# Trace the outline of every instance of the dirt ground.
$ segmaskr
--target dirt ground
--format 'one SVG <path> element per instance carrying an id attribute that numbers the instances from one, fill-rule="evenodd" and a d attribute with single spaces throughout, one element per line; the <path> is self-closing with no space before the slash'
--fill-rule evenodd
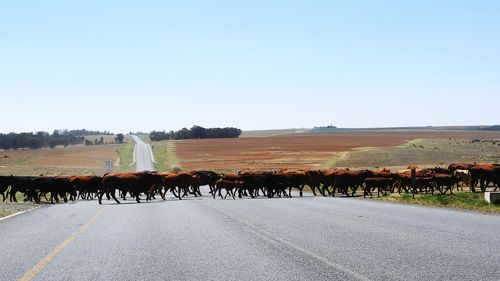
<path id="1" fill-rule="evenodd" d="M 93 146 L 75 145 L 77 146 L 57 147 L 53 149 L 27 150 L 18 150 L 0 151 L 0 175 L 8 175 L 12 174 L 17 175 L 70 175 L 93 174 L 104 174 L 105 160 L 113 160 L 114 165 L 118 165 L 118 157 L 116 151 L 119 145 L 101 145 Z"/>
<path id="2" fill-rule="evenodd" d="M 378 131 L 376 132 L 350 132 L 291 134 L 266 137 L 249 137 L 234 139 L 206 139 L 174 141 L 175 147 L 175 153 L 182 169 L 186 170 L 207 169 L 227 171 L 233 171 L 245 169 L 274 169 L 289 168 L 293 169 L 306 168 L 325 168 L 334 166 L 337 160 L 347 152 L 369 147 L 373 148 L 396 147 L 417 139 L 463 140 L 472 139 L 500 139 L 500 132 L 435 131 Z M 364 163 L 352 163 L 358 165 Z"/>

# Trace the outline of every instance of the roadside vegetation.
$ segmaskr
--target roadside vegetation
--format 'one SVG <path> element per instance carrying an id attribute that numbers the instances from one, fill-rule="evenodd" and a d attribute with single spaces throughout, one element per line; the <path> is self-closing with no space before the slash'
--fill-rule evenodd
<path id="1" fill-rule="evenodd" d="M 414 199 L 411 194 L 399 194 L 395 193 L 379 197 L 373 197 L 374 200 L 421 205 L 463 209 L 493 213 L 500 213 L 500 205 L 490 204 L 484 199 L 484 193 L 460 192 L 456 192 L 452 195 L 443 195 L 421 194 L 416 194 Z"/>
<path id="2" fill-rule="evenodd" d="M 160 141 L 158 142 L 152 142 L 152 148 L 153 154 L 156 162 L 154 165 L 156 170 L 160 172 L 167 171 L 177 171 L 181 170 L 175 151 L 176 151 L 175 142 L 173 141 Z"/>
<path id="3" fill-rule="evenodd" d="M 127 138 L 127 142 L 121 144 L 117 147 L 116 152 L 118 155 L 119 159 L 119 163 L 117 167 L 116 166 L 117 171 L 122 172 L 131 171 L 135 170 L 132 164 L 133 162 L 133 158 L 134 148 L 135 144 L 131 138 Z"/>

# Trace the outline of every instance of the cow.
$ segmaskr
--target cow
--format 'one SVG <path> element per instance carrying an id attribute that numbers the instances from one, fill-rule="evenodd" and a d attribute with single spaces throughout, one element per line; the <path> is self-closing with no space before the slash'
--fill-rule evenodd
<path id="1" fill-rule="evenodd" d="M 238 174 L 222 174 L 220 179 L 226 180 L 229 181 L 243 181 L 243 176 Z"/>
<path id="2" fill-rule="evenodd" d="M 461 178 L 461 182 L 460 186 L 462 191 L 463 189 L 464 183 L 466 186 L 470 186 L 471 182 L 471 175 L 469 170 L 467 170 L 455 169 L 453 173 L 454 176 Z M 458 183 L 457 185 L 457 192 L 458 190 Z"/>
<path id="3" fill-rule="evenodd" d="M 365 199 L 367 194 L 370 194 L 370 196 L 373 196 L 371 192 L 373 189 L 377 189 L 377 197 L 380 197 L 380 192 L 383 191 L 385 195 L 387 195 L 387 191 L 391 191 L 392 190 L 392 186 L 394 183 L 394 179 L 389 177 L 370 177 L 364 179 L 364 193 L 363 195 Z"/>
<path id="4" fill-rule="evenodd" d="M 200 179 L 197 174 L 193 173 L 181 172 L 169 172 L 161 174 L 164 180 L 164 188 L 163 193 L 160 189 L 160 194 L 165 201 L 165 195 L 167 191 L 171 191 L 174 195 L 176 197 L 180 200 L 189 193 L 189 188 L 193 185 L 199 185 Z M 196 192 L 194 196 L 198 196 Z"/>
<path id="5" fill-rule="evenodd" d="M 456 163 L 452 163 L 448 166 L 448 170 L 452 171 L 459 170 L 470 170 L 470 168 L 475 164 L 470 164 Z"/>
<path id="6" fill-rule="evenodd" d="M 374 173 L 370 170 L 352 171 L 347 169 L 345 170 L 337 170 L 329 171 L 325 173 L 325 183 L 326 187 L 331 186 L 333 187 L 331 194 L 328 190 L 328 193 L 335 197 L 335 191 L 336 189 L 341 193 L 349 196 L 348 190 L 351 188 L 353 197 L 356 192 L 357 188 L 363 185 L 365 178 L 369 177 L 373 177 Z"/>
<path id="7" fill-rule="evenodd" d="M 240 189 L 238 193 L 240 199 L 245 191 L 253 198 L 258 195 L 258 190 L 263 190 L 264 194 L 269 198 L 273 198 L 276 193 L 280 197 L 282 192 L 286 197 L 287 195 L 281 179 L 280 181 L 280 176 L 273 172 L 261 171 L 247 171 L 241 172 L 240 170 L 239 175 L 243 176 L 243 185 Z"/>
<path id="8" fill-rule="evenodd" d="M 8 190 L 11 184 L 12 180 L 12 176 L 0 176 L 0 195 L 2 195 L 2 201 L 5 202 L 8 196 Z"/>
<path id="9" fill-rule="evenodd" d="M 115 196 L 115 192 L 118 188 L 123 194 L 129 193 L 136 198 L 137 203 L 141 202 L 139 197 L 141 193 L 146 193 L 146 201 L 150 200 L 153 192 L 160 186 L 162 186 L 164 182 L 164 178 L 160 175 L 152 172 L 138 172 L 136 173 L 113 173 L 104 175 L 102 181 L 102 187 L 99 193 L 99 204 L 102 204 L 102 198 L 104 194 L 110 194 L 113 199 L 119 204 L 120 203 Z"/>
<path id="10" fill-rule="evenodd" d="M 238 190 L 243 186 L 243 182 L 241 181 L 232 181 L 223 179 L 219 179 L 216 183 L 215 187 L 212 193 L 214 200 L 217 192 L 218 192 L 219 196 L 224 199 L 226 199 L 227 195 L 231 194 L 230 195 L 235 199 L 235 195 Z M 226 193 L 224 197 L 222 196 L 220 190 L 225 189 Z"/>
<path id="11" fill-rule="evenodd" d="M 103 177 L 97 176 L 73 176 L 69 178 L 70 182 L 79 193 L 80 197 L 85 200 L 90 200 L 94 198 L 94 196 L 98 195 L 102 182 Z"/>
<path id="12" fill-rule="evenodd" d="M 305 171 L 298 171 L 282 170 L 276 174 L 280 175 L 279 176 L 282 185 L 289 190 L 288 195 L 289 197 L 293 197 L 292 196 L 291 192 L 293 187 L 299 190 L 299 196 L 303 197 L 303 191 L 304 187 L 307 183 L 309 178 Z"/>
<path id="13" fill-rule="evenodd" d="M 11 176 L 11 185 L 10 190 L 8 194 L 10 203 L 11 202 L 18 202 L 17 199 L 17 194 L 18 192 L 22 193 L 25 197 L 25 201 L 26 201 L 27 191 L 31 190 L 33 187 L 33 181 L 35 177 L 29 176 Z"/>
<path id="14" fill-rule="evenodd" d="M 20 191 L 24 193 L 24 201 L 34 201 L 39 204 L 42 194 L 47 201 L 59 203 L 59 198 L 63 199 L 65 203 L 69 200 L 74 201 L 77 197 L 77 192 L 69 181 L 70 177 L 64 176 L 51 177 L 47 176 L 39 176 L 35 177 L 22 177 L 16 178 L 16 183 L 11 187 L 14 192 Z M 50 199 L 46 198 L 49 193 L 50 195 Z"/>
<path id="15" fill-rule="evenodd" d="M 446 168 L 438 167 L 436 167 L 431 169 L 432 173 L 439 174 L 446 174 L 450 175 L 454 172 Z"/>
<path id="16" fill-rule="evenodd" d="M 203 186 L 208 185 L 210 189 L 210 193 L 213 193 L 214 188 L 215 190 L 215 185 L 217 181 L 221 178 L 220 175 L 212 171 L 206 171 L 202 170 L 200 171 L 194 171 L 194 173 L 196 173 L 200 180 L 200 186 Z M 199 186 L 198 188 L 198 192 L 199 192 Z M 201 197 L 201 193 L 198 193 L 200 195 Z"/>
<path id="17" fill-rule="evenodd" d="M 322 172 L 323 177 L 322 178 L 323 190 L 323 194 L 329 193 L 328 194 L 328 196 L 335 196 L 335 183 L 337 174 L 341 173 L 345 171 L 348 171 L 348 169 L 344 170 L 337 169 L 333 169 L 331 170 L 327 170 Z M 333 191 L 333 192 L 330 191 L 330 187 L 332 187 Z"/>
<path id="18" fill-rule="evenodd" d="M 316 189 L 324 196 L 326 197 L 324 186 L 324 185 L 321 184 L 324 182 L 324 175 L 323 171 L 319 170 L 307 170 L 306 169 L 305 174 L 307 176 L 306 180 L 306 184 L 310 187 L 312 191 L 314 196 L 316 196 Z"/>
<path id="19" fill-rule="evenodd" d="M 372 176 L 370 177 L 375 178 L 381 178 L 392 179 L 393 182 L 392 183 L 389 190 L 391 193 L 394 192 L 396 184 L 396 183 L 399 179 L 399 175 L 396 173 L 389 172 L 391 171 L 387 169 L 380 171 L 374 171 Z"/>
<path id="20" fill-rule="evenodd" d="M 474 193 L 475 191 L 475 187 L 478 182 L 480 185 L 481 192 L 485 192 L 490 182 L 497 184 L 500 180 L 500 165 L 491 164 L 483 163 L 476 163 L 469 169 L 471 176 L 471 188 Z"/>
<path id="21" fill-rule="evenodd" d="M 429 170 L 425 169 L 417 170 L 415 174 L 415 178 L 412 184 L 411 170 L 406 169 L 404 170 L 399 170 L 395 178 L 396 178 L 396 184 L 395 184 L 398 188 L 398 193 L 404 192 L 407 193 L 411 191 L 412 194 L 418 193 L 418 190 L 427 192 L 431 190 L 433 185 L 432 178 L 433 173 Z"/>
<path id="22" fill-rule="evenodd" d="M 452 195 L 452 190 L 453 186 L 459 182 L 460 178 L 453 175 L 445 174 L 436 174 L 434 175 L 433 176 L 432 181 L 441 194 L 445 194 L 448 189 Z M 431 192 L 434 196 L 434 188 L 431 188 Z M 444 192 L 443 190 L 444 187 Z"/>

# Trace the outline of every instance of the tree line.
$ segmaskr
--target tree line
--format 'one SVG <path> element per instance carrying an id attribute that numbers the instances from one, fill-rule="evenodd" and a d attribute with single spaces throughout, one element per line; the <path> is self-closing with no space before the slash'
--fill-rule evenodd
<path id="1" fill-rule="evenodd" d="M 500 125 L 495 125 L 491 126 L 483 127 L 479 128 L 480 131 L 500 131 Z"/>
<path id="2" fill-rule="evenodd" d="M 81 130 L 56 130 L 51 134 L 47 132 L 38 132 L 34 133 L 32 132 L 0 134 L 0 149 L 5 150 L 30 149 L 53 148 L 57 146 L 62 146 L 66 147 L 69 145 L 73 145 L 85 143 L 86 145 L 90 145 L 86 140 L 85 136 L 89 135 L 100 134 L 109 135 L 109 132 L 89 131 L 83 129 Z M 118 134 L 114 139 L 116 143 L 122 143 L 124 139 L 124 134 Z M 104 144 L 102 136 L 100 140 L 95 140 L 91 145 Z"/>
<path id="3" fill-rule="evenodd" d="M 46 147 L 53 148 L 57 146 L 65 146 L 79 144 L 83 143 L 85 137 L 81 136 L 65 135 L 61 135 L 55 131 L 52 135 L 46 132 L 28 133 L 18 133 L 0 134 L 0 149 L 6 150 L 17 149 L 40 149 Z"/>
<path id="4" fill-rule="evenodd" d="M 62 130 L 57 130 L 53 131 L 56 132 L 60 135 L 71 136 L 80 136 L 99 135 L 114 135 L 114 133 L 107 131 L 99 131 L 97 130 L 95 131 L 83 129 L 79 129 L 71 130 L 64 129 Z"/>
<path id="5" fill-rule="evenodd" d="M 219 138 L 237 138 L 241 135 L 242 131 L 240 129 L 232 127 L 218 128 L 204 128 L 200 126 L 193 126 L 191 129 L 183 128 L 181 130 L 168 132 L 162 131 L 154 131 L 150 132 L 149 136 L 152 141 L 172 140 L 189 139 L 196 139 Z"/>
<path id="6" fill-rule="evenodd" d="M 103 136 L 100 137 L 100 139 L 95 138 L 94 141 L 90 140 L 89 138 L 85 138 L 84 143 L 85 145 L 89 146 L 96 145 L 115 144 L 120 144 L 124 142 L 124 135 L 122 134 L 117 134 L 113 141 L 111 142 L 105 142 Z"/>

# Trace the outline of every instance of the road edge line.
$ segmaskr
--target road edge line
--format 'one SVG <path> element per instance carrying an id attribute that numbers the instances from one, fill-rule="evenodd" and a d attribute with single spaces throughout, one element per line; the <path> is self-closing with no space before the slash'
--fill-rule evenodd
<path id="1" fill-rule="evenodd" d="M 17 212 L 13 214 L 8 215 L 0 218 L 0 222 L 1 221 L 17 216 L 36 209 L 41 208 L 39 207 L 35 207 L 25 210 Z"/>
<path id="2" fill-rule="evenodd" d="M 92 225 L 99 217 L 108 206 L 104 206 L 97 211 L 91 218 L 91 219 L 81 226 L 74 232 L 67 237 L 64 241 L 59 244 L 54 248 L 45 256 L 39 260 L 36 264 L 27 271 L 17 280 L 20 281 L 29 281 L 33 279 L 41 271 L 56 257 L 73 241 Z"/>

